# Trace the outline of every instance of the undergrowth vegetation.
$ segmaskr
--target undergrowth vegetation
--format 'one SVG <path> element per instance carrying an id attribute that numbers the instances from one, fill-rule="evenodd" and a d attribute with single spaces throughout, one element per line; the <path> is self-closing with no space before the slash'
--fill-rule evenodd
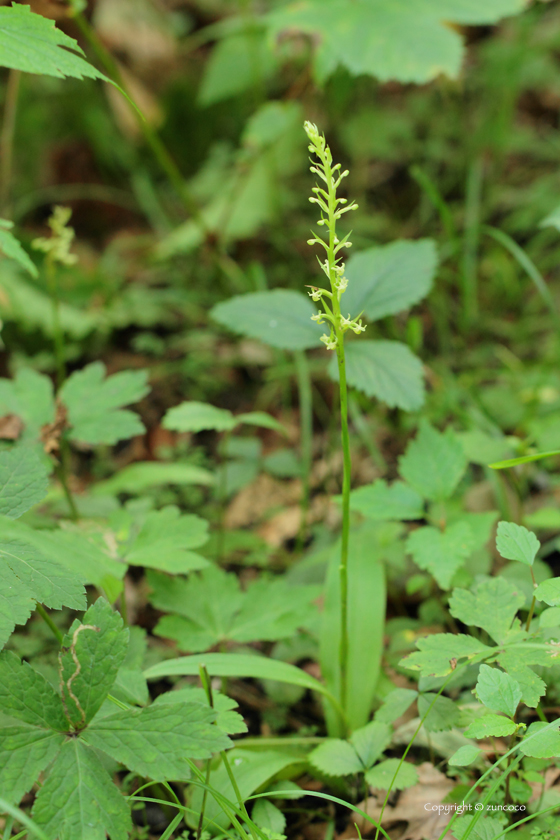
<path id="1" fill-rule="evenodd" d="M 2 360 L 0 383 L 0 832 L 3 839 L 78 840 L 362 840 L 555 840 L 560 834 L 560 359 L 558 66 L 560 1 L 520 0 L 265 0 L 47 0 L 0 4 L 3 112 L 0 136 L 0 301 Z"/>

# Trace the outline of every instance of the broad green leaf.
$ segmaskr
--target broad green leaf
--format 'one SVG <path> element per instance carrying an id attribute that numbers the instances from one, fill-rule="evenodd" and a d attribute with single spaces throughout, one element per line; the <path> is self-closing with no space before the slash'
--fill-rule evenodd
<path id="1" fill-rule="evenodd" d="M 399 768 L 400 760 L 396 758 L 392 758 L 384 761 L 374 767 L 367 772 L 365 778 L 367 782 L 372 788 L 400 790 L 410 787 L 416 784 L 418 780 L 418 776 L 416 768 L 405 760 Z"/>
<path id="2" fill-rule="evenodd" d="M 204 545 L 208 539 L 208 522 L 195 515 L 181 515 L 179 509 L 173 505 L 157 511 L 150 511 L 145 518 L 138 532 L 129 545 L 124 545 L 119 553 L 126 564 L 161 570 L 174 574 L 185 573 L 206 567 L 209 563 L 204 558 L 190 550 Z"/>
<path id="3" fill-rule="evenodd" d="M 21 368 L 13 379 L 0 379 L 0 416 L 14 414 L 22 420 L 25 426 L 23 433 L 20 439 L 23 442 L 35 443 L 40 437 L 41 428 L 45 425 L 54 422 L 55 408 L 53 385 L 50 378 L 31 369 Z"/>
<path id="4" fill-rule="evenodd" d="M 210 707 L 199 704 L 178 702 L 174 704 L 153 705 L 139 710 L 118 712 L 101 718 L 90 725 L 87 731 L 87 740 L 90 745 L 103 751 L 138 774 L 157 780 L 182 780 L 190 777 L 191 771 L 188 759 L 208 759 L 214 754 L 231 746 L 231 741 L 221 729 L 213 724 L 218 714 Z"/>
<path id="5" fill-rule="evenodd" d="M 525 597 L 514 584 L 502 577 L 495 577 L 481 580 L 472 587 L 472 591 L 456 588 L 453 592 L 449 604 L 450 611 L 453 617 L 458 619 L 468 626 L 480 627 L 488 632 L 491 637 L 500 644 L 506 636 L 518 611 L 525 604 Z"/>
<path id="6" fill-rule="evenodd" d="M 442 73 L 454 78 L 459 75 L 463 54 L 462 39 L 449 23 L 473 25 L 495 23 L 504 16 L 520 12 L 525 8 L 526 0 L 410 0 L 401 3 L 394 0 L 356 0 L 349 6 L 346 0 L 300 0 L 269 13 L 268 24 L 272 35 L 303 32 L 310 35 L 315 46 L 314 71 L 316 77 L 321 83 L 341 65 L 353 75 L 370 74 L 384 81 L 394 79 L 404 83 L 426 83 Z"/>
<path id="7" fill-rule="evenodd" d="M 214 708 L 217 714 L 216 725 L 227 735 L 245 733 L 248 727 L 239 713 L 235 711 L 237 704 L 233 699 L 215 690 L 213 694 Z M 169 691 L 159 695 L 152 705 L 187 703 L 192 704 L 198 704 L 208 708 L 208 700 L 204 688 L 191 686 L 190 687 Z"/>
<path id="8" fill-rule="evenodd" d="M 546 685 L 542 679 L 525 663 L 521 660 L 519 648 L 515 650 L 506 650 L 500 654 L 497 661 L 512 678 L 519 684 L 522 694 L 522 699 L 525 704 L 532 708 L 536 708 L 540 702 L 540 698 L 546 694 Z M 537 656 L 535 664 L 539 664 Z"/>
<path id="9" fill-rule="evenodd" d="M 407 540 L 406 548 L 419 568 L 430 572 L 442 589 L 448 589 L 455 573 L 464 563 L 475 547 L 473 532 L 466 522 L 460 521 L 450 525 L 443 531 L 431 526 L 421 527 L 411 533 Z"/>
<path id="10" fill-rule="evenodd" d="M 534 594 L 537 599 L 546 603 L 550 606 L 555 607 L 560 606 L 560 577 L 543 581 L 535 590 Z"/>
<path id="11" fill-rule="evenodd" d="M 83 609 L 85 605 L 85 593 L 81 579 L 75 575 L 70 574 L 65 567 L 49 559 L 33 546 L 23 541 L 14 539 L 4 539 L 0 544 L 0 645 L 5 644 L 16 624 L 24 624 L 35 608 L 37 602 L 54 609 L 61 609 L 63 605 L 76 609 Z"/>
<path id="12" fill-rule="evenodd" d="M 145 630 L 137 626 L 129 627 L 129 643 L 125 657 L 117 673 L 116 679 L 111 690 L 112 695 L 125 702 L 143 706 L 148 704 L 150 698 L 147 683 L 142 671 L 147 648 L 147 635 Z"/>
<path id="13" fill-rule="evenodd" d="M 396 407 L 408 411 L 414 411 L 420 408 L 424 401 L 423 366 L 421 362 L 403 342 L 379 340 L 375 341 L 360 340 L 347 343 L 345 348 L 347 380 L 349 385 L 371 397 L 377 398 L 392 408 Z M 329 373 L 333 380 L 338 381 L 337 357 L 333 355 L 329 367 Z"/>
<path id="14" fill-rule="evenodd" d="M 11 231 L 13 223 L 4 219 L 0 219 L 0 250 L 8 257 L 14 260 L 32 276 L 37 277 L 38 271 L 35 265 L 18 240 Z M 0 46 L 0 52 L 2 47 Z"/>
<path id="15" fill-rule="evenodd" d="M 53 21 L 38 14 L 32 13 L 29 6 L 14 5 L 10 7 L 0 8 L 0 65 L 29 73 L 54 76 L 60 78 L 64 77 L 106 79 L 104 75 L 82 58 L 83 52 L 77 42 L 56 27 Z"/>
<path id="16" fill-rule="evenodd" d="M 342 310 L 348 309 L 354 318 L 363 312 L 370 322 L 405 310 L 417 303 L 429 293 L 437 266 L 437 255 L 435 242 L 429 239 L 414 242 L 397 241 L 385 246 L 371 248 L 352 255 L 348 261 L 346 271 L 349 283 L 341 302 Z"/>
<path id="17" fill-rule="evenodd" d="M 132 828 L 129 806 L 95 753 L 84 744 L 79 737 L 65 742 L 57 759 L 53 764 L 47 779 L 39 791 L 33 807 L 32 816 L 36 822 L 52 840 L 105 840 L 107 833 L 112 840 L 127 840 Z"/>
<path id="18" fill-rule="evenodd" d="M 396 688 L 385 697 L 383 704 L 375 713 L 375 720 L 391 724 L 405 713 L 418 696 L 418 692 L 412 689 Z"/>
<path id="19" fill-rule="evenodd" d="M 245 424 L 273 430 L 281 434 L 286 435 L 287 431 L 283 425 L 273 417 L 265 412 L 259 411 L 254 411 L 234 416 L 237 424 Z"/>
<path id="20" fill-rule="evenodd" d="M 473 827 L 473 818 L 474 814 L 469 814 L 458 818 L 453 825 L 453 836 L 458 840 L 462 840 L 468 838 L 468 840 L 494 840 L 503 836 L 503 825 L 500 819 L 492 817 L 483 816 L 477 820 Z"/>
<path id="21" fill-rule="evenodd" d="M 0 727 L 0 741 L 2 748 L 0 752 L 0 790 L 3 798 L 16 804 L 20 802 L 22 796 L 32 788 L 39 776 L 55 758 L 65 740 L 65 735 L 61 732 L 43 729 L 23 724 Z"/>
<path id="22" fill-rule="evenodd" d="M 539 618 L 539 628 L 547 628 L 560 626 L 560 607 L 553 607 L 543 611 Z"/>
<path id="23" fill-rule="evenodd" d="M 276 834 L 283 834 L 286 827 L 286 818 L 280 809 L 267 799 L 261 798 L 256 801 L 251 812 L 251 817 L 258 826 Z"/>
<path id="24" fill-rule="evenodd" d="M 99 598 L 85 614 L 82 621 L 74 621 L 64 639 L 61 659 L 63 696 L 69 716 L 77 727 L 82 727 L 93 718 L 103 703 L 115 680 L 118 671 L 125 657 L 129 639 L 129 630 L 123 627 L 122 617 L 113 610 L 105 599 Z"/>
<path id="25" fill-rule="evenodd" d="M 449 675 L 461 660 L 465 658 L 472 662 L 491 654 L 493 649 L 485 645 L 473 637 L 460 634 L 437 634 L 418 639 L 416 643 L 418 650 L 401 659 L 400 665 L 407 669 L 418 671 L 424 676 L 440 677 Z"/>
<path id="26" fill-rule="evenodd" d="M 206 665 L 210 676 L 217 676 L 268 679 L 300 686 L 324 694 L 329 694 L 324 685 L 301 669 L 290 664 L 269 658 L 256 655 L 220 653 L 207 653 L 173 659 L 162 662 L 145 670 L 144 674 L 148 680 L 171 676 L 198 676 L 200 665 Z"/>
<path id="27" fill-rule="evenodd" d="M 355 730 L 350 737 L 350 742 L 357 754 L 364 768 L 369 769 L 378 759 L 391 742 L 391 729 L 388 724 L 375 719 L 359 729 Z"/>
<path id="28" fill-rule="evenodd" d="M 557 719 L 553 727 L 546 723 L 539 721 L 532 723 L 529 727 L 522 742 L 519 747 L 521 753 L 527 756 L 538 758 L 558 758 L 560 755 L 560 733 Z"/>
<path id="29" fill-rule="evenodd" d="M 443 501 L 451 496 L 467 468 L 467 461 L 462 445 L 450 427 L 442 434 L 423 420 L 415 439 L 410 442 L 405 453 L 399 460 L 400 474 L 421 496 L 431 501 Z"/>
<path id="30" fill-rule="evenodd" d="M 479 675 L 475 690 L 476 696 L 485 706 L 494 711 L 503 713 L 513 718 L 522 697 L 521 689 L 518 682 L 506 673 L 497 668 L 482 664 L 479 671 Z"/>
<path id="31" fill-rule="evenodd" d="M 103 363 L 95 362 L 74 373 L 66 380 L 60 392 L 60 398 L 68 411 L 68 421 L 71 427 L 70 436 L 73 440 L 89 444 L 114 444 L 121 440 L 143 433 L 145 429 L 137 414 L 122 408 L 141 399 L 148 393 L 147 371 L 123 371 L 106 377 L 106 369 Z"/>
<path id="32" fill-rule="evenodd" d="M 48 489 L 48 475 L 46 467 L 37 454 L 30 448 L 22 446 L 17 446 L 10 450 L 0 453 L 0 514 L 11 519 L 16 519 L 44 498 Z"/>
<path id="33" fill-rule="evenodd" d="M 425 729 L 429 732 L 439 732 L 451 729 L 456 726 L 459 718 L 459 710 L 455 703 L 449 698 L 442 696 L 437 696 L 432 693 L 423 693 L 418 698 L 418 714 L 422 718 L 428 713 L 424 723 Z M 428 710 L 431 705 L 429 713 Z"/>
<path id="34" fill-rule="evenodd" d="M 487 714 L 471 723 L 464 732 L 466 737 L 480 739 L 491 737 L 502 737 L 511 734 L 516 731 L 517 726 L 514 722 L 503 716 L 494 714 Z"/>
<path id="35" fill-rule="evenodd" d="M 347 741 L 339 739 L 329 739 L 309 753 L 308 760 L 319 772 L 329 776 L 343 776 L 363 772 L 364 767 L 353 746 Z"/>
<path id="36" fill-rule="evenodd" d="M 448 761 L 449 766 L 458 766 L 462 767 L 471 765 L 481 754 L 481 750 L 477 747 L 473 745 L 464 745 L 455 752 Z"/>
<path id="37" fill-rule="evenodd" d="M 163 616 L 155 629 L 156 634 L 175 639 L 182 650 L 196 653 L 230 641 L 242 643 L 260 640 L 273 640 L 289 637 L 316 614 L 316 609 L 311 603 L 318 593 L 314 586 L 291 586 L 282 578 L 267 580 L 263 578 L 249 584 L 246 591 L 242 592 L 237 575 L 226 573 L 215 565 L 185 580 L 154 573 L 148 573 L 148 581 L 154 593 L 150 599 L 156 608 L 176 614 Z"/>
<path id="38" fill-rule="evenodd" d="M 213 319 L 233 332 L 260 340 L 273 347 L 292 351 L 309 349 L 321 345 L 320 339 L 325 329 L 311 320 L 311 316 L 318 311 L 309 298 L 299 292 L 282 289 L 259 292 L 234 297 L 213 307 L 211 314 Z"/>
<path id="39" fill-rule="evenodd" d="M 193 401 L 187 401 L 170 409 L 166 414 L 162 422 L 163 427 L 174 431 L 185 432 L 199 432 L 203 430 L 230 431 L 237 425 L 233 414 L 229 410 L 218 408 L 210 404 Z"/>
<path id="40" fill-rule="evenodd" d="M 33 726 L 65 732 L 69 729 L 69 723 L 65 715 L 61 699 L 44 676 L 35 670 L 26 662 L 21 661 L 13 652 L 3 651 L 0 655 L 0 710 L 11 716 Z"/>
<path id="41" fill-rule="evenodd" d="M 347 693 L 345 705 L 350 729 L 354 730 L 365 725 L 369 719 L 376 691 L 382 656 L 386 601 L 385 571 L 379 546 L 377 526 L 366 524 L 359 529 L 352 530 L 350 536 L 348 562 L 348 630 L 349 642 L 347 666 Z M 340 544 L 337 543 L 332 550 L 328 569 L 320 636 L 320 661 L 321 671 L 329 691 L 340 700 L 340 688 L 338 662 L 340 631 L 340 579 L 338 569 L 340 561 Z M 339 723 L 331 708 L 326 706 L 329 733 L 340 736 Z"/>
<path id="42" fill-rule="evenodd" d="M 215 480 L 213 475 L 208 471 L 202 468 L 188 464 L 160 462 L 138 462 L 125 467 L 119 471 L 111 478 L 96 484 L 93 491 L 94 495 L 116 495 L 122 493 L 127 493 L 133 495 L 141 495 L 146 491 L 162 485 L 177 485 L 181 486 L 196 485 L 208 486 L 213 484 Z"/>
<path id="43" fill-rule="evenodd" d="M 396 481 L 389 485 L 382 479 L 378 479 L 371 484 L 361 487 L 351 492 L 350 503 L 351 509 L 372 520 L 413 520 L 423 518 L 424 514 L 422 498 L 411 488 L 401 481 Z"/>
<path id="44" fill-rule="evenodd" d="M 527 565 L 532 566 L 541 545 L 535 534 L 524 527 L 512 522 L 499 521 L 498 526 L 496 544 L 497 549 L 501 556 L 509 560 L 515 560 L 523 563 Z"/>
<path id="45" fill-rule="evenodd" d="M 199 104 L 204 107 L 261 86 L 266 79 L 273 73 L 277 63 L 273 51 L 267 47 L 262 31 L 252 27 L 241 33 L 236 33 L 220 41 L 213 49 L 209 59 L 205 64 L 204 74 L 198 96 Z"/>

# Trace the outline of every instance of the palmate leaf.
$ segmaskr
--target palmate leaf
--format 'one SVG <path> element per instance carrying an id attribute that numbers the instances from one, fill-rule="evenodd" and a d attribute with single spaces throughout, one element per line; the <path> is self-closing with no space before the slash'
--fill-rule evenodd
<path id="1" fill-rule="evenodd" d="M 2 747 L 0 751 L 0 790 L 3 798 L 15 804 L 19 803 L 23 795 L 31 789 L 39 776 L 55 758 L 66 738 L 62 732 L 38 728 L 23 723 L 8 726 L 4 725 L 0 726 L 0 743 Z"/>
<path id="2" fill-rule="evenodd" d="M 406 542 L 406 548 L 419 568 L 430 572 L 442 589 L 447 589 L 450 585 L 455 572 L 462 566 L 475 547 L 475 538 L 472 530 L 468 522 L 459 521 L 450 525 L 443 531 L 431 526 L 421 527 L 411 533 Z"/>
<path id="3" fill-rule="evenodd" d="M 202 651 L 227 641 L 242 643 L 258 640 L 275 640 L 290 636 L 316 613 L 312 602 L 319 592 L 314 586 L 290 586 L 281 578 L 270 580 L 262 579 L 250 584 L 245 592 L 241 591 L 237 577 L 213 566 L 186 580 L 168 577 L 154 572 L 148 572 L 148 580 L 153 592 L 150 600 L 157 608 L 176 614 L 163 617 L 155 628 L 156 634 L 175 639 L 182 650 L 194 652 Z"/>
<path id="4" fill-rule="evenodd" d="M 399 664 L 404 668 L 420 672 L 422 676 L 438 677 L 447 676 L 456 668 L 458 663 L 463 659 L 473 662 L 484 658 L 492 654 L 494 650 L 473 637 L 461 634 L 436 634 L 418 639 L 416 643 L 418 650 L 403 658 Z"/>
<path id="5" fill-rule="evenodd" d="M 376 711 L 374 718 L 379 721 L 387 723 L 392 723 L 405 713 L 418 696 L 418 692 L 412 689 L 396 688 L 387 695 L 384 699 L 383 705 Z"/>
<path id="6" fill-rule="evenodd" d="M 532 661 L 533 657 L 529 655 L 525 657 L 529 663 L 523 661 L 523 657 L 518 647 L 516 650 L 506 650 L 499 655 L 498 659 L 498 663 L 503 667 L 507 674 L 517 682 L 521 690 L 521 698 L 526 705 L 532 708 L 536 708 L 540 702 L 540 698 L 546 694 L 546 684 L 532 669 L 529 664 L 541 664 L 539 655 L 534 656 L 534 663 Z M 529 649 L 529 653 L 536 653 Z M 551 664 L 550 660 L 544 664 Z"/>
<path id="7" fill-rule="evenodd" d="M 3 651 L 0 655 L 0 711 L 34 726 L 66 732 L 69 728 L 69 723 L 65 715 L 62 700 L 42 674 L 33 669 L 28 663 L 22 661 L 11 651 Z"/>
<path id="8" fill-rule="evenodd" d="M 0 66 L 11 68 L 26 72 L 54 76 L 59 78 L 70 77 L 81 79 L 86 77 L 108 80 L 103 74 L 82 58 L 83 52 L 76 41 L 54 26 L 54 21 L 32 12 L 29 6 L 15 5 L 8 7 L 0 8 Z"/>
<path id="9" fill-rule="evenodd" d="M 343 776 L 358 773 L 362 773 L 371 768 L 390 743 L 391 739 L 391 729 L 387 724 L 379 721 L 373 721 L 354 732 L 348 741 L 334 738 L 327 740 L 309 754 L 308 760 L 319 771 L 330 776 Z"/>
<path id="10" fill-rule="evenodd" d="M 403 482 L 396 481 L 389 485 L 382 479 L 378 479 L 371 484 L 361 487 L 351 492 L 350 501 L 351 509 L 372 520 L 395 520 L 399 521 L 420 519 L 424 517 L 423 501 L 419 494 Z"/>
<path id="11" fill-rule="evenodd" d="M 48 491 L 48 473 L 44 464 L 36 453 L 30 448 L 23 446 L 16 446 L 11 450 L 0 453 L 0 515 L 13 519 L 17 518 L 43 499 Z"/>
<path id="12" fill-rule="evenodd" d="M 85 605 L 85 593 L 81 578 L 76 574 L 70 574 L 67 569 L 55 561 L 50 560 L 35 547 L 23 541 L 15 539 L 1 539 L 2 524 L 0 519 L 0 647 L 5 644 L 16 624 L 24 624 L 35 608 L 37 602 L 54 609 L 60 609 L 63 605 L 75 609 L 83 609 Z"/>
<path id="13" fill-rule="evenodd" d="M 354 75 L 370 74 L 384 81 L 394 79 L 403 82 L 426 83 L 442 72 L 455 78 L 460 70 L 463 53 L 460 35 L 446 24 L 492 24 L 505 16 L 521 12 L 526 7 L 526 0 L 396 0 L 358 0 L 350 5 L 344 0 L 299 0 L 269 14 L 267 20 L 272 35 L 288 32 L 303 32 L 311 35 L 315 44 L 314 69 L 316 78 L 322 82 L 341 65 Z"/>
<path id="14" fill-rule="evenodd" d="M 14 224 L 10 221 L 0 218 L 0 250 L 8 257 L 14 260 L 30 274 L 34 277 L 38 277 L 38 270 L 18 240 L 11 231 Z M 0 52 L 2 47 L 0 43 Z"/>
<path id="15" fill-rule="evenodd" d="M 35 800 L 32 815 L 36 822 L 52 840 L 105 840 L 107 833 L 112 840 L 127 840 L 132 827 L 129 806 L 95 753 L 77 737 L 64 742 L 61 750 Z"/>
<path id="16" fill-rule="evenodd" d="M 404 454 L 399 461 L 400 474 L 422 497 L 432 501 L 442 501 L 451 496 L 467 468 L 467 460 L 461 443 L 450 427 L 441 434 L 426 421 L 422 421 L 416 438 L 410 442 Z"/>
<path id="17" fill-rule="evenodd" d="M 459 717 L 459 710 L 455 703 L 449 698 L 444 696 L 437 696 L 432 693 L 422 693 L 418 699 L 418 714 L 422 718 L 427 714 L 424 724 L 426 731 L 431 732 L 439 732 L 448 730 L 452 728 L 457 724 Z"/>
<path id="18" fill-rule="evenodd" d="M 488 632 L 493 639 L 499 643 L 504 640 L 518 611 L 525 604 L 525 597 L 514 584 L 502 577 L 492 577 L 478 582 L 472 587 L 472 591 L 458 588 L 454 590 L 449 603 L 450 611 L 453 617 L 462 621 L 465 625 L 480 627 Z"/>
<path id="19" fill-rule="evenodd" d="M 245 733 L 248 729 L 241 715 L 235 710 L 238 704 L 230 697 L 214 690 L 213 695 L 214 708 L 217 714 L 216 725 L 227 735 Z M 158 696 L 152 705 L 157 706 L 181 703 L 201 705 L 208 709 L 208 701 L 204 688 L 192 686 L 191 687 L 169 691 Z"/>

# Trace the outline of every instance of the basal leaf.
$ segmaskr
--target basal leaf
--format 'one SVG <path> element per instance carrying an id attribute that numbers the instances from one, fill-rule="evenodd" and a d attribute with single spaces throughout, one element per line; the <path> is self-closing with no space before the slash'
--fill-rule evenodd
<path id="1" fill-rule="evenodd" d="M 11 519 L 16 519 L 44 498 L 48 489 L 48 473 L 46 467 L 34 450 L 29 447 L 17 446 L 10 450 L 0 453 L 0 514 Z"/>
<path id="2" fill-rule="evenodd" d="M 409 0 L 404 4 L 389 0 L 357 0 L 349 6 L 345 0 L 299 0 L 272 12 L 267 16 L 271 35 L 303 32 L 310 36 L 315 47 L 314 70 L 316 78 L 322 82 L 341 65 L 353 75 L 370 74 L 384 81 L 394 79 L 406 83 L 426 83 L 442 73 L 455 78 L 459 74 L 463 53 L 461 36 L 447 24 L 485 24 L 497 22 L 501 17 L 519 12 L 526 6 L 525 0 L 430 0 Z"/>
<path id="3" fill-rule="evenodd" d="M 400 665 L 407 669 L 418 671 L 424 676 L 440 677 L 449 675 L 461 660 L 465 658 L 472 662 L 491 654 L 492 649 L 473 637 L 460 634 L 436 634 L 418 639 L 416 643 L 418 651 L 412 653 L 401 660 Z"/>
<path id="4" fill-rule="evenodd" d="M 396 241 L 384 246 L 371 248 L 352 255 L 348 261 L 345 274 L 350 282 L 341 302 L 342 309 L 348 308 L 354 318 L 363 312 L 370 322 L 402 311 L 419 302 L 430 290 L 437 265 L 437 254 L 434 240 L 425 239 L 416 242 Z"/>
<path id="5" fill-rule="evenodd" d="M 32 814 L 34 820 L 52 840 L 105 840 L 107 833 L 112 840 L 127 840 L 132 828 L 129 806 L 95 753 L 84 744 L 79 737 L 65 742 L 45 782 L 39 791 L 34 804 Z"/>
<path id="6" fill-rule="evenodd" d="M 384 761 L 374 767 L 367 772 L 365 778 L 370 787 L 385 790 L 391 789 L 396 790 L 401 790 L 412 786 L 416 784 L 418 780 L 418 776 L 416 768 L 405 760 L 399 768 L 400 760 L 396 758 L 392 758 Z"/>
<path id="7" fill-rule="evenodd" d="M 455 573 L 464 563 L 475 547 L 474 536 L 470 527 L 466 522 L 459 521 L 450 525 L 443 531 L 431 526 L 421 527 L 411 533 L 406 544 L 407 551 L 411 554 L 416 564 L 422 569 L 430 572 L 442 589 L 448 589 Z"/>
<path id="8" fill-rule="evenodd" d="M 375 712 L 375 720 L 391 724 L 405 713 L 418 696 L 418 692 L 412 689 L 396 688 L 385 697 L 383 705 Z"/>
<path id="9" fill-rule="evenodd" d="M 349 739 L 361 762 L 363 768 L 368 769 L 374 764 L 389 745 L 391 741 L 391 737 L 392 731 L 388 724 L 378 720 L 374 720 L 353 732 Z"/>
<path id="10" fill-rule="evenodd" d="M 421 496 L 431 501 L 442 501 L 450 497 L 466 470 L 467 462 L 462 445 L 453 432 L 451 428 L 447 428 L 443 434 L 439 432 L 423 420 L 415 439 L 410 442 L 405 453 L 399 460 L 400 474 Z"/>
<path id="11" fill-rule="evenodd" d="M 199 432 L 203 430 L 229 431 L 236 427 L 236 421 L 233 414 L 229 410 L 218 408 L 210 404 L 193 401 L 187 401 L 170 409 L 166 414 L 162 422 L 163 427 L 174 431 L 185 432 Z"/>
<path id="12" fill-rule="evenodd" d="M 518 611 L 525 604 L 525 597 L 513 583 L 502 577 L 483 579 L 473 586 L 472 591 L 456 588 L 453 592 L 449 603 L 451 615 L 467 625 L 479 627 L 487 631 L 496 642 L 500 643 L 506 636 Z"/>
<path id="13" fill-rule="evenodd" d="M 308 760 L 317 771 L 329 776 L 343 776 L 363 772 L 364 767 L 354 747 L 347 741 L 339 739 L 328 739 L 309 754 Z"/>
<path id="14" fill-rule="evenodd" d="M 509 735 L 516 731 L 516 724 L 504 716 L 493 714 L 488 714 L 475 720 L 468 726 L 464 733 L 466 737 L 480 739 L 491 737 L 501 737 Z"/>
<path id="15" fill-rule="evenodd" d="M 498 551 L 503 558 L 510 560 L 516 560 L 530 566 L 532 566 L 536 556 L 540 548 L 540 543 L 535 534 L 524 527 L 512 522 L 500 521 L 498 525 L 496 544 Z"/>
<path id="16" fill-rule="evenodd" d="M 78 619 L 73 623 L 63 641 L 62 668 L 63 697 L 70 717 L 75 725 L 81 728 L 93 718 L 103 703 L 115 680 L 118 671 L 125 657 L 129 639 L 128 629 L 124 628 L 121 616 L 113 610 L 105 599 L 99 598 L 85 614 L 81 623 Z"/>
<path id="17" fill-rule="evenodd" d="M 33 277 L 38 277 L 38 270 L 33 262 L 18 240 L 11 231 L 13 223 L 4 219 L 0 219 L 0 250 L 8 257 L 14 260 Z M 2 47 L 0 44 L 0 52 Z"/>
<path id="18" fill-rule="evenodd" d="M 217 715 L 215 711 L 200 704 L 180 702 L 154 705 L 139 710 L 118 712 L 101 718 L 90 725 L 87 731 L 88 743 L 139 774 L 157 780 L 182 780 L 190 777 L 191 769 L 187 759 L 205 759 L 231 746 L 231 741 L 221 729 L 213 724 Z"/>
<path id="19" fill-rule="evenodd" d="M 33 546 L 21 540 L 13 539 L 4 539 L 0 544 L 0 645 L 4 644 L 13 630 L 16 624 L 25 624 L 38 602 L 56 610 L 65 605 L 74 609 L 83 609 L 85 605 L 85 593 L 81 579 L 75 575 L 69 574 L 66 568 L 56 562 L 49 559 Z"/>
<path id="20" fill-rule="evenodd" d="M 26 662 L 22 661 L 13 652 L 3 651 L 0 655 L 0 710 L 11 716 L 33 726 L 65 732 L 69 729 L 69 722 L 65 716 L 61 699 L 44 676 L 35 670 Z"/>
<path id="21" fill-rule="evenodd" d="M 0 65 L 29 73 L 54 76 L 59 78 L 70 77 L 81 79 L 85 77 L 107 79 L 104 75 L 82 58 L 83 52 L 76 41 L 57 28 L 52 20 L 31 12 L 30 7 L 15 5 L 11 7 L 0 8 Z"/>
<path id="22" fill-rule="evenodd" d="M 207 470 L 190 464 L 161 462 L 138 462 L 125 467 L 119 471 L 111 478 L 97 483 L 93 491 L 94 495 L 116 495 L 122 493 L 127 493 L 133 495 L 140 495 L 148 489 L 164 485 L 177 485 L 181 486 L 198 485 L 207 486 L 213 484 L 215 480 L 213 475 Z"/>
<path id="23" fill-rule="evenodd" d="M 537 599 L 544 602 L 553 607 L 560 606 L 560 578 L 554 578 L 544 581 L 536 588 L 534 594 Z"/>
<path id="24" fill-rule="evenodd" d="M 422 719 L 427 712 L 427 716 L 424 723 L 425 729 L 429 732 L 439 732 L 448 730 L 456 726 L 459 718 L 459 709 L 451 699 L 443 696 L 437 696 L 432 693 L 423 693 L 418 698 L 418 714 Z"/>
<path id="25" fill-rule="evenodd" d="M 455 752 L 448 761 L 449 766 L 468 766 L 474 762 L 481 754 L 481 750 L 477 747 L 473 745 L 464 745 Z"/>
<path id="26" fill-rule="evenodd" d="M 411 488 L 401 481 L 396 481 L 389 485 L 382 479 L 378 479 L 371 484 L 361 487 L 351 493 L 350 501 L 351 509 L 372 520 L 413 520 L 423 518 L 424 514 L 422 498 Z"/>
<path id="27" fill-rule="evenodd" d="M 503 713 L 513 718 L 522 697 L 522 693 L 519 683 L 506 673 L 496 668 L 481 664 L 475 691 L 477 697 L 486 707 L 494 711 Z"/>
<path id="28" fill-rule="evenodd" d="M 19 803 L 23 795 L 31 789 L 39 776 L 55 758 L 65 740 L 64 733 L 39 728 L 25 724 L 0 727 L 0 790 L 3 798 L 15 804 Z"/>
<path id="29" fill-rule="evenodd" d="M 414 411 L 420 408 L 424 401 L 423 367 L 421 362 L 406 345 L 400 342 L 380 340 L 376 341 L 361 340 L 347 343 L 345 348 L 347 380 L 349 385 L 371 397 L 377 398 L 392 408 L 396 407 L 408 411 Z M 336 358 L 333 354 L 329 367 L 329 375 L 338 382 L 338 370 Z"/>
<path id="30" fill-rule="evenodd" d="M 320 346 L 320 338 L 325 329 L 311 321 L 311 316 L 318 311 L 308 297 L 299 292 L 282 289 L 277 290 L 258 292 L 234 297 L 213 307 L 211 314 L 213 319 L 233 332 L 260 340 L 269 345 L 280 349 L 296 351 Z"/>
<path id="31" fill-rule="evenodd" d="M 71 375 L 64 384 L 60 392 L 60 398 L 68 410 L 68 421 L 71 427 L 70 438 L 80 442 L 90 444 L 112 444 L 145 432 L 144 427 L 137 414 L 122 407 L 137 402 L 150 391 L 146 383 L 147 375 L 146 371 L 122 371 L 107 377 L 104 364 L 96 361 Z"/>
<path id="32" fill-rule="evenodd" d="M 538 721 L 530 725 L 519 748 L 521 753 L 527 756 L 538 758 L 558 758 L 560 755 L 560 733 L 557 720 L 553 726 L 544 722 Z"/>

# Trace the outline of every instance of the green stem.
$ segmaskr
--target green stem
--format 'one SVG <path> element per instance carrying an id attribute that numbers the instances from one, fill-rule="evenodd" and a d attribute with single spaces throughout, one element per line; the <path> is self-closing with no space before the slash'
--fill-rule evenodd
<path id="1" fill-rule="evenodd" d="M 47 625 L 49 627 L 60 644 L 62 644 L 63 638 L 64 638 L 63 634 L 57 626 L 41 604 L 37 603 L 36 608 L 37 613 L 40 615 Z"/>
<path id="2" fill-rule="evenodd" d="M 463 326 L 467 329 L 471 326 L 478 315 L 478 255 L 480 234 L 481 209 L 484 166 L 483 156 L 479 156 L 474 160 L 469 169 L 466 196 L 463 265 L 463 319 Z"/>
<path id="3" fill-rule="evenodd" d="M 53 334 L 55 357 L 57 372 L 57 389 L 61 388 L 66 378 L 64 336 L 60 319 L 60 309 L 58 289 L 55 264 L 50 255 L 48 255 L 46 261 L 46 268 L 47 284 L 52 307 Z"/>
<path id="4" fill-rule="evenodd" d="M 301 521 L 296 548 L 301 550 L 305 544 L 307 533 L 307 523 L 310 501 L 310 476 L 312 464 L 313 411 L 312 404 L 312 387 L 308 359 L 305 351 L 301 350 L 294 353 L 296 366 L 300 415 L 300 438 L 302 473 Z"/>
<path id="5" fill-rule="evenodd" d="M 246 820 L 249 830 L 251 834 L 252 840 L 258 840 L 256 833 L 251 823 L 247 809 L 231 767 L 229 760 L 225 751 L 222 751 L 220 754 L 233 789 L 238 802 L 239 807 Z"/>
<path id="6" fill-rule="evenodd" d="M 216 558 L 219 563 L 223 562 L 225 550 L 225 535 L 226 529 L 225 525 L 226 509 L 228 487 L 227 486 L 227 453 L 232 432 L 226 430 L 220 443 L 220 475 L 218 489 L 218 504 L 219 504 Z"/>
<path id="7" fill-rule="evenodd" d="M 10 191 L 12 176 L 13 154 L 14 138 L 21 72 L 12 68 L 9 73 L 6 89 L 6 94 L 2 129 L 0 137 L 0 212 L 4 215 L 9 215 Z"/>

